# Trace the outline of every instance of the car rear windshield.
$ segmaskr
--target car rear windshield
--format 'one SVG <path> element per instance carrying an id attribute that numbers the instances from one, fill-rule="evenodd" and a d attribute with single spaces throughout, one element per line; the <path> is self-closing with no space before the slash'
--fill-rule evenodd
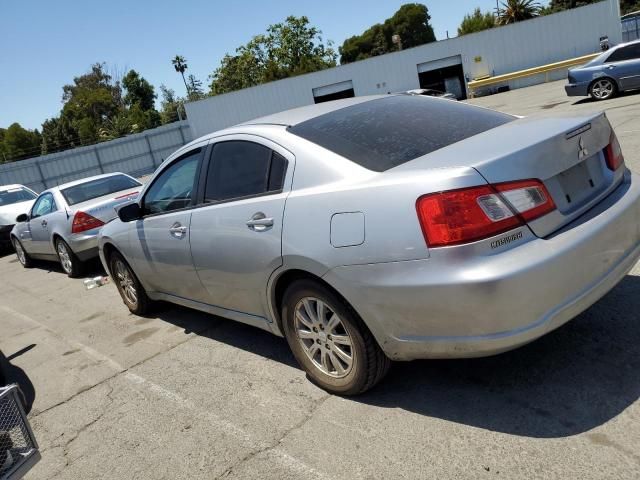
<path id="1" fill-rule="evenodd" d="M 433 99 L 419 96 L 398 95 L 378 99 L 346 107 L 311 119 L 289 128 L 289 132 L 319 145 L 373 171 L 382 172 L 447 146 L 514 120 L 513 116 L 448 100 Z"/>
<path id="2" fill-rule="evenodd" d="M 9 189 L 8 190 L 0 191 L 0 207 L 16 203 L 29 201 L 35 199 L 36 195 L 32 192 L 26 189 L 21 187 Z"/>
<path id="3" fill-rule="evenodd" d="M 139 188 L 142 184 L 127 176 L 123 175 L 117 175 L 106 177 L 90 181 L 60 190 L 68 204 L 70 206 L 88 201 L 97 198 L 126 190 Z"/>

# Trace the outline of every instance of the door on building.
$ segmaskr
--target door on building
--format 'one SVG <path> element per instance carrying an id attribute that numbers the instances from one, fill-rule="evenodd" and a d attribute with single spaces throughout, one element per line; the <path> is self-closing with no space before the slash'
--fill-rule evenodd
<path id="1" fill-rule="evenodd" d="M 313 90 L 314 101 L 316 104 L 339 99 L 350 98 L 355 97 L 353 82 L 351 80 L 315 88 Z"/>
<path id="2" fill-rule="evenodd" d="M 458 55 L 450 57 L 422 63 L 417 65 L 420 87 L 426 89 L 432 89 L 454 94 L 460 100 L 467 98 L 465 79 L 461 56 Z"/>

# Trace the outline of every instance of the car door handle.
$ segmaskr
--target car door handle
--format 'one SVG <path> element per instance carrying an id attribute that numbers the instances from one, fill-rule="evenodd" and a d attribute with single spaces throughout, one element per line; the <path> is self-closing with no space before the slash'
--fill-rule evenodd
<path id="1" fill-rule="evenodd" d="M 267 218 L 265 214 L 261 212 L 257 212 L 257 213 L 253 215 L 251 219 L 246 222 L 247 227 L 252 230 L 257 231 L 264 231 L 274 226 L 274 218 Z"/>
<path id="2" fill-rule="evenodd" d="M 607 68 L 611 70 L 611 69 L 615 69 L 617 67 L 614 65 L 609 65 Z"/>
<path id="3" fill-rule="evenodd" d="M 175 223 L 170 227 L 169 231 L 171 235 L 177 238 L 181 238 L 185 235 L 187 231 L 187 227 L 183 226 L 179 223 Z"/>

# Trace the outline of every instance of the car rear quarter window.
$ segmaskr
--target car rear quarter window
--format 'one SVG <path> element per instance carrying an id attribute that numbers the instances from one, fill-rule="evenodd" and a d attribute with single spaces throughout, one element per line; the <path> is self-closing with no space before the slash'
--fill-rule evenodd
<path id="1" fill-rule="evenodd" d="M 311 119 L 289 128 L 289 132 L 319 145 L 373 171 L 382 172 L 475 135 L 512 121 L 516 118 L 506 114 L 453 101 L 416 96 L 398 95 L 378 99 L 343 108 Z"/>
<path id="2" fill-rule="evenodd" d="M 205 202 L 217 202 L 263 194 L 282 190 L 284 177 L 286 169 L 286 161 L 283 157 L 265 146 L 247 141 L 223 141 L 214 146 L 211 162 L 208 168 L 205 191 Z"/>
<path id="3" fill-rule="evenodd" d="M 90 181 L 60 190 L 62 194 L 69 206 L 71 206 L 114 193 L 130 189 L 137 189 L 143 185 L 128 176 L 122 175 L 116 175 L 105 177 Z"/>

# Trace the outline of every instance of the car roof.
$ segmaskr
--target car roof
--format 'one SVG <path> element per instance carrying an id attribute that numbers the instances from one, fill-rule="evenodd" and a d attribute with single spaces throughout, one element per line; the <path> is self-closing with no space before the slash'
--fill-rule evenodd
<path id="1" fill-rule="evenodd" d="M 28 188 L 23 185 L 19 184 L 11 184 L 9 185 L 1 185 L 0 187 L 0 191 L 6 191 L 19 188 Z"/>
<path id="2" fill-rule="evenodd" d="M 66 184 L 59 185 L 55 187 L 49 188 L 48 191 L 60 191 L 60 190 L 79 185 L 103 178 L 107 178 L 119 175 L 127 175 L 121 172 L 111 172 L 113 173 L 104 174 L 88 177 L 81 179 L 65 183 Z"/>
<path id="3" fill-rule="evenodd" d="M 344 108 L 397 94 L 388 94 L 384 95 L 375 95 L 355 97 L 319 103 L 296 108 L 261 117 L 216 131 L 199 137 L 184 145 L 170 155 L 171 158 L 175 158 L 196 145 L 202 143 L 226 133 L 238 133 L 238 127 L 245 127 L 250 128 L 254 126 L 267 125 L 271 125 L 285 127 L 291 127 L 319 116 L 339 110 Z"/>

